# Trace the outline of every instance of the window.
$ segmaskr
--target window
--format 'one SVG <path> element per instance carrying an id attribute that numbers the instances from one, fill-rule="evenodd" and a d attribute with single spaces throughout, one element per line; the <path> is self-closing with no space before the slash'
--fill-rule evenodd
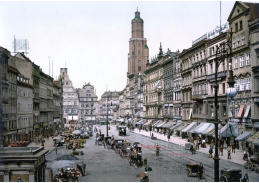
<path id="1" fill-rule="evenodd" d="M 247 54 L 246 55 L 246 65 L 250 65 L 250 53 L 249 53 Z"/>
<path id="2" fill-rule="evenodd" d="M 244 56 L 241 56 L 240 59 L 240 67 L 243 67 L 244 65 Z"/>
<path id="3" fill-rule="evenodd" d="M 240 28 L 239 29 L 240 31 L 243 30 L 242 19 L 240 22 Z"/>
<path id="4" fill-rule="evenodd" d="M 138 71 L 141 71 L 141 60 L 139 60 L 138 63 Z"/>
<path id="5" fill-rule="evenodd" d="M 239 32 L 238 31 L 238 23 L 235 23 L 235 33 Z"/>
<path id="6" fill-rule="evenodd" d="M 240 36 L 238 36 L 237 39 L 237 45 L 239 48 L 240 44 Z"/>
<path id="7" fill-rule="evenodd" d="M 236 109 L 235 107 L 235 116 L 237 116 L 239 110 L 238 106 Z"/>
<path id="8" fill-rule="evenodd" d="M 232 42 L 233 44 L 233 49 L 236 48 L 236 39 L 234 38 Z"/>
<path id="9" fill-rule="evenodd" d="M 225 83 L 223 83 L 223 94 L 225 94 Z"/>
<path id="10" fill-rule="evenodd" d="M 238 80 L 235 80 L 235 82 L 234 87 L 235 87 L 238 92 L 239 90 Z"/>
<path id="11" fill-rule="evenodd" d="M 234 58 L 234 69 L 237 69 L 238 67 L 238 58 Z"/>
<path id="12" fill-rule="evenodd" d="M 242 34 L 242 41 L 241 45 L 244 45 L 245 41 L 245 36 L 246 35 Z"/>
<path id="13" fill-rule="evenodd" d="M 246 78 L 246 89 L 249 90 L 251 89 L 250 81 L 250 77 L 248 78 Z"/>
<path id="14" fill-rule="evenodd" d="M 241 91 L 244 90 L 244 79 L 240 79 L 240 89 Z"/>

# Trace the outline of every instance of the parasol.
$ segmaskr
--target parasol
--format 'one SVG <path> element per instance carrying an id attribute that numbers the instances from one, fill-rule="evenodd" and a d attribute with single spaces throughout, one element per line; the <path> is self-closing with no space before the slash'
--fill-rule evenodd
<path id="1" fill-rule="evenodd" d="M 75 130 L 71 133 L 76 134 L 81 134 L 83 132 L 80 130 Z"/>
<path id="2" fill-rule="evenodd" d="M 145 177 L 147 174 L 144 172 L 137 174 L 136 178 L 137 177 Z"/>
<path id="3" fill-rule="evenodd" d="M 76 163 L 74 161 L 64 160 L 60 160 L 55 162 L 51 165 L 51 168 L 56 169 L 62 168 L 65 167 L 70 166 Z"/>

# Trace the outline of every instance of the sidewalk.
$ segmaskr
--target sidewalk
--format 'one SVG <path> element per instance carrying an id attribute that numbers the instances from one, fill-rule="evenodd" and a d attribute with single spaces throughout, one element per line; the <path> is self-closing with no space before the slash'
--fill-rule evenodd
<path id="1" fill-rule="evenodd" d="M 44 141 L 45 139 L 44 145 L 44 149 L 49 150 L 49 152 L 45 155 L 47 155 L 52 152 L 52 151 L 56 149 L 56 145 L 55 147 L 54 144 L 52 137 L 49 137 L 49 139 L 45 138 Z M 38 143 L 32 142 L 26 147 L 41 147 L 41 143 Z M 57 136 L 55 137 L 58 138 L 61 136 L 59 135 Z"/>
<path id="2" fill-rule="evenodd" d="M 245 162 L 247 162 L 243 160 L 243 154 L 244 150 L 235 149 L 235 153 L 232 153 L 232 150 L 231 153 L 231 159 L 227 159 L 227 151 L 225 148 L 223 151 L 223 156 L 220 156 L 220 152 L 219 154 L 219 158 L 242 165 L 244 165 Z M 170 137 L 169 142 L 166 134 L 165 136 L 162 134 L 155 132 L 152 131 L 152 132 L 157 139 L 176 144 L 181 146 L 184 147 L 185 147 L 185 143 L 187 143 L 187 139 L 183 139 L 180 137 L 174 135 Z M 207 143 L 206 148 L 201 148 L 200 146 L 199 150 L 196 150 L 196 153 L 201 152 L 207 154 L 208 154 L 207 158 L 208 156 L 209 158 L 209 151 L 210 145 L 208 144 Z M 135 131 L 131 131 L 131 132 L 145 136 L 150 137 L 150 132 L 146 132 L 145 130 L 141 130 L 141 132 L 140 133 L 138 129 L 133 130 Z M 111 127 L 115 128 L 116 130 L 116 127 L 111 125 Z M 215 147 L 213 151 L 215 154 Z"/>

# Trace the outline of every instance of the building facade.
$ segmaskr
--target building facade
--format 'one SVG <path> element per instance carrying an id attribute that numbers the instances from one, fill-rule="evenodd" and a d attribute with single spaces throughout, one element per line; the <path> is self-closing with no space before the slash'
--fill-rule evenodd
<path id="1" fill-rule="evenodd" d="M 67 68 L 61 68 L 60 71 L 59 80 L 62 80 L 63 86 L 63 118 L 65 119 L 66 123 L 68 123 L 73 119 L 74 121 L 78 121 L 79 119 L 78 120 L 79 103 L 77 91 L 73 86 L 72 81 L 69 79 L 68 70 Z"/>
<path id="2" fill-rule="evenodd" d="M 161 45 L 160 43 L 159 53 L 158 55 L 151 59 L 151 60 L 150 64 L 148 60 L 145 73 L 144 92 L 144 105 L 146 109 L 145 114 L 145 119 L 163 120 L 163 101 L 164 99 L 163 94 L 164 90 L 163 71 L 163 64 L 162 66 L 164 56 Z"/>
<path id="3" fill-rule="evenodd" d="M 84 85 L 82 89 L 81 88 L 77 90 L 79 102 L 79 121 L 80 119 L 83 123 L 92 124 L 96 122 L 96 116 L 97 108 L 98 98 L 95 92 L 94 86 L 89 83 L 88 83 Z"/>

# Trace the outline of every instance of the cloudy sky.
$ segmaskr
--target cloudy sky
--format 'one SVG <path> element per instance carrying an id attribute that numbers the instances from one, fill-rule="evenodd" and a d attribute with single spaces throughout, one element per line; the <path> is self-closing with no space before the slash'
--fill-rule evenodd
<path id="1" fill-rule="evenodd" d="M 49 74 L 49 56 L 51 61 L 53 60 L 53 76 L 55 80 L 60 72 L 60 68 L 67 67 L 69 76 L 73 83 L 74 87 L 78 88 L 82 87 L 85 82 L 93 84 L 99 98 L 106 90 L 106 84 L 108 90 L 114 90 L 118 91 L 123 90 L 126 85 L 127 62 L 129 47 L 129 40 L 131 36 L 131 20 L 134 18 L 137 7 L 144 22 L 144 36 L 147 38 L 150 55 L 152 57 L 158 54 L 160 42 L 162 43 L 163 51 L 169 49 L 173 51 L 185 49 L 191 47 L 193 41 L 206 33 L 211 31 L 220 25 L 220 1 L 75 1 L 0 1 L 0 45 L 13 53 L 12 43 L 15 35 L 16 39 L 27 39 L 29 42 L 29 52 L 28 57 L 35 63 L 40 66 L 45 73 Z M 226 23 L 235 1 L 221 1 L 222 13 L 222 24 Z M 50 74 L 52 76 L 52 67 Z"/>

